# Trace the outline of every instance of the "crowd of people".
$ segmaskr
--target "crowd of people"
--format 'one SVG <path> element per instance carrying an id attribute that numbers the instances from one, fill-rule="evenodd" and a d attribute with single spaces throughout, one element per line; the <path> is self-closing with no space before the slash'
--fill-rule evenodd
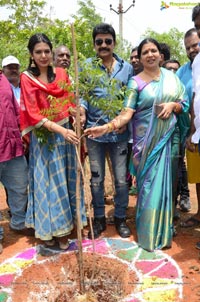
<path id="1" fill-rule="evenodd" d="M 136 228 L 138 245 L 148 251 L 171 247 L 173 238 L 176 234 L 175 222 L 179 217 L 178 204 L 181 211 L 189 212 L 191 208 L 190 194 L 188 183 L 195 183 L 198 206 L 197 213 L 181 223 L 181 228 L 200 226 L 200 139 L 199 100 L 200 20 L 200 5 L 193 7 L 192 16 L 194 27 L 186 32 L 184 38 L 185 49 L 189 61 L 182 65 L 175 59 L 171 58 L 170 48 L 165 42 L 161 43 L 150 37 L 144 39 L 130 51 L 130 62 L 126 61 L 115 53 L 116 41 L 116 32 L 110 24 L 102 23 L 95 26 L 92 33 L 95 56 L 87 59 L 84 66 L 88 65 L 103 72 L 104 76 L 99 79 L 99 85 L 90 90 L 90 97 L 97 100 L 102 98 L 110 101 L 112 97 L 107 90 L 103 80 L 110 81 L 115 80 L 116 92 L 126 87 L 122 108 L 113 119 L 83 96 L 80 101 L 81 124 L 84 130 L 91 175 L 90 184 L 93 212 L 92 226 L 87 235 L 89 239 L 99 238 L 106 229 L 105 195 L 104 188 L 106 158 L 109 156 L 114 182 L 114 214 L 113 221 L 118 235 L 123 238 L 131 237 L 131 231 L 126 221 L 126 212 L 129 201 L 129 194 L 137 194 L 136 217 Z M 71 87 L 71 78 L 69 70 L 71 62 L 71 53 L 67 46 L 61 45 L 54 49 L 48 37 L 41 32 L 31 36 L 28 42 L 29 60 L 26 70 L 20 73 L 20 61 L 12 55 L 3 58 L 0 76 L 1 109 L 0 116 L 1 127 L 0 170 L 0 180 L 5 188 L 10 215 L 10 231 L 17 233 L 38 238 L 49 248 L 56 246 L 65 251 L 69 246 L 68 237 L 77 224 L 77 211 L 80 213 L 82 230 L 87 224 L 83 185 L 81 179 L 80 198 L 80 209 L 76 205 L 77 147 L 80 141 L 75 128 L 75 116 L 76 108 L 75 95 Z M 0 254 L 3 250 L 4 229 L 0 226 Z M 131 176 L 131 184 L 128 184 L 127 175 Z M 200 248 L 199 241 L 195 247 Z"/>

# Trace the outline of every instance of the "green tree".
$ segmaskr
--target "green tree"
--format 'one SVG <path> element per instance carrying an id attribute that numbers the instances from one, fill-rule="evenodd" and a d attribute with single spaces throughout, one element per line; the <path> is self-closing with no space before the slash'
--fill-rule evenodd
<path id="1" fill-rule="evenodd" d="M 56 47 L 61 44 L 65 44 L 72 50 L 71 26 L 68 20 L 62 21 L 58 19 L 52 20 L 44 14 L 46 3 L 45 1 L 33 0 L 0 0 L 0 6 L 8 8 L 10 11 L 10 15 L 7 21 L 0 21 L 0 31 L 1 45 L 5 45 L 0 50 L 0 59 L 10 54 L 14 55 L 19 59 L 22 66 L 22 70 L 27 66 L 29 55 L 27 49 L 27 43 L 30 36 L 35 33 L 40 32 L 44 32 L 51 40 L 55 48 Z M 89 57 L 94 55 L 92 36 L 92 31 L 94 26 L 99 23 L 104 22 L 103 18 L 98 14 L 96 12 L 94 4 L 91 0 L 83 0 L 78 2 L 80 8 L 79 9 L 76 15 L 73 15 L 76 38 L 77 49 L 80 57 Z M 116 52 L 125 59 L 129 58 L 130 51 L 131 47 L 126 40 L 124 42 L 124 47 L 122 50 L 117 44 Z"/>
<path id="2" fill-rule="evenodd" d="M 3 45 L 0 50 L 0 60 L 4 57 L 10 54 L 14 55 L 19 58 L 23 70 L 27 66 L 29 55 L 27 49 L 27 43 L 30 36 L 37 32 L 44 32 L 51 40 L 54 47 L 56 47 L 61 44 L 65 44 L 72 50 L 71 23 L 67 20 L 62 21 L 58 19 L 53 20 L 48 17 L 44 13 L 46 6 L 46 2 L 38 0 L 0 0 L 0 7 L 7 7 L 11 12 L 7 21 L 0 21 L 0 31 L 1 45 Z M 92 36 L 92 31 L 95 25 L 104 21 L 104 19 L 97 13 L 92 0 L 78 0 L 79 8 L 77 14 L 72 16 L 75 29 L 77 49 L 79 54 L 79 58 L 90 57 L 94 55 Z M 187 59 L 183 43 L 183 33 L 174 28 L 168 32 L 159 34 L 149 29 L 144 33 L 143 37 L 150 36 L 157 39 L 160 42 L 164 42 L 170 45 L 172 57 L 179 60 L 182 65 Z M 119 40 L 119 36 L 117 36 L 117 43 L 115 51 L 118 54 L 125 60 L 129 60 L 131 46 L 129 42 L 125 40 L 123 42 L 123 48 L 120 48 L 121 44 Z"/>

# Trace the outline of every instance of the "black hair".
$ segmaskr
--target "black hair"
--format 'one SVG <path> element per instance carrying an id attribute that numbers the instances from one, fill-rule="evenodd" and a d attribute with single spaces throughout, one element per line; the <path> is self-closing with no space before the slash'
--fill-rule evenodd
<path id="1" fill-rule="evenodd" d="M 198 17 L 200 14 L 200 3 L 198 3 L 198 6 L 197 4 L 194 8 L 193 6 L 192 13 L 192 21 L 194 22 L 197 16 Z"/>
<path id="2" fill-rule="evenodd" d="M 138 49 L 138 55 L 139 59 L 141 58 L 141 54 L 143 46 L 146 44 L 151 43 L 155 44 L 159 51 L 160 52 L 161 52 L 161 48 L 159 42 L 156 40 L 152 38 L 146 38 L 139 44 Z"/>
<path id="3" fill-rule="evenodd" d="M 185 39 L 189 37 L 194 33 L 196 33 L 198 36 L 198 32 L 196 28 L 192 28 L 190 29 L 185 33 L 184 38 Z"/>
<path id="4" fill-rule="evenodd" d="M 114 28 L 109 24 L 105 23 L 101 23 L 97 25 L 96 25 L 93 30 L 92 36 L 93 38 L 93 42 L 95 42 L 95 39 L 98 34 L 108 34 L 112 35 L 114 42 L 116 42 L 116 34 Z"/>
<path id="5" fill-rule="evenodd" d="M 30 53 L 32 56 L 34 48 L 37 43 L 42 43 L 40 42 L 46 43 L 49 47 L 52 52 L 53 47 L 51 42 L 47 36 L 43 33 L 38 33 L 31 36 L 28 43 L 28 46 L 27 46 Z M 40 71 L 37 65 L 34 60 L 30 57 L 29 62 L 29 64 L 27 70 L 32 74 L 35 76 L 39 76 L 40 75 Z M 53 71 L 53 67 L 52 66 L 48 66 L 47 74 L 48 82 L 52 82 L 55 78 L 55 75 Z M 35 67 L 31 66 L 33 62 L 34 62 Z"/>
<path id="6" fill-rule="evenodd" d="M 132 47 L 131 53 L 138 50 L 138 46 L 137 46 L 133 48 Z"/>
<path id="7" fill-rule="evenodd" d="M 170 48 L 168 44 L 164 43 L 160 43 L 161 53 L 161 55 L 162 53 L 164 57 L 164 61 L 169 60 L 171 55 Z"/>
<path id="8" fill-rule="evenodd" d="M 166 68 L 167 63 L 175 63 L 179 65 L 179 68 L 181 66 L 180 62 L 178 60 L 174 59 L 168 59 L 170 60 L 166 60 L 163 64 L 162 67 Z"/>

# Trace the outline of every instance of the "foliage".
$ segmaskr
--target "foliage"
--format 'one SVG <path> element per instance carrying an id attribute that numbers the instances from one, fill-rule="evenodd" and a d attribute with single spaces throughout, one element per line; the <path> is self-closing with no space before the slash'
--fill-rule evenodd
<path id="1" fill-rule="evenodd" d="M 175 59 L 179 61 L 181 65 L 187 62 L 188 61 L 183 43 L 183 41 L 184 33 L 179 31 L 175 28 L 173 28 L 167 33 L 165 32 L 161 34 L 158 33 L 149 29 L 144 33 L 143 38 L 150 37 L 155 39 L 159 42 L 163 42 L 169 45 L 170 46 L 171 58 L 171 59 Z"/>
<path id="2" fill-rule="evenodd" d="M 108 73 L 101 69 L 101 60 L 94 58 L 91 62 L 85 61 L 80 64 L 79 81 L 79 87 L 81 96 L 84 100 L 88 101 L 91 105 L 100 109 L 104 112 L 102 113 L 105 114 L 111 118 L 115 117 L 118 111 L 122 110 L 123 106 L 123 102 L 126 94 L 126 86 L 123 86 L 119 80 L 115 79 L 110 77 Z M 106 97 L 98 97 L 95 95 L 95 91 L 98 86 L 98 89 L 103 89 L 106 93 Z"/>
<path id="3" fill-rule="evenodd" d="M 40 111 L 41 114 L 49 120 L 51 121 L 55 120 L 58 115 L 62 112 L 62 114 L 63 114 L 70 111 L 71 107 L 67 105 L 70 103 L 68 102 L 72 103 L 75 102 L 75 98 L 73 92 L 72 94 L 73 87 L 72 87 L 65 82 L 61 81 L 57 84 L 65 91 L 68 92 L 68 97 L 65 99 L 61 99 L 54 97 L 51 95 L 48 96 L 49 103 L 49 107 L 47 108 L 42 108 Z M 48 129 L 44 127 L 39 127 L 41 128 L 35 128 L 34 131 L 38 139 L 38 142 L 42 144 L 47 144 L 48 141 L 52 134 Z M 51 144 L 50 143 L 48 147 L 50 151 L 53 149 L 53 145 Z"/>
<path id="4" fill-rule="evenodd" d="M 44 32 L 52 41 L 54 48 L 62 44 L 67 45 L 72 52 L 72 48 L 71 25 L 67 19 L 63 21 L 56 19 L 53 20 L 44 14 L 46 2 L 38 0 L 0 0 L 0 6 L 9 8 L 12 11 L 7 21 L 0 21 L 0 35 L 1 41 L 0 58 L 4 57 L 11 54 L 16 56 L 20 60 L 21 66 L 21 71 L 27 67 L 29 56 L 27 49 L 28 40 L 33 33 L 40 32 Z M 94 26 L 99 23 L 104 21 L 102 17 L 96 13 L 95 7 L 92 0 L 79 0 L 78 3 L 80 8 L 76 15 L 72 16 L 76 35 L 76 43 L 78 54 L 78 58 L 80 62 L 85 60 L 85 58 L 94 56 L 94 49 L 92 38 L 92 31 Z M 118 100 L 118 90 L 115 90 L 116 85 L 115 81 L 111 81 L 106 78 L 105 73 L 100 75 L 98 69 L 88 67 L 84 67 L 84 72 L 88 73 L 87 77 L 83 74 L 83 80 L 80 84 L 80 93 L 91 102 L 92 97 L 86 91 L 93 90 L 92 87 L 96 85 L 102 85 L 99 82 L 103 81 L 108 91 L 108 95 L 113 95 L 116 102 L 116 106 L 112 102 L 112 108 L 121 108 L 121 96 Z M 145 33 L 143 37 L 151 36 L 159 41 L 169 44 L 171 50 L 172 58 L 178 59 L 182 65 L 187 60 L 183 44 L 183 34 L 174 28 L 167 33 L 159 34 L 149 29 Z M 125 40 L 122 45 L 117 36 L 117 44 L 115 50 L 116 53 L 126 60 L 129 60 L 131 45 Z M 108 111 L 106 100 L 102 100 L 101 107 Z M 73 77 L 73 54 L 72 57 L 72 64 L 69 72 Z M 99 106 L 99 101 L 97 102 L 94 97 L 93 103 Z M 123 96 L 123 88 L 120 92 Z M 80 80 L 82 76 L 80 73 Z M 84 80 L 87 78 L 87 82 Z"/>
<path id="5" fill-rule="evenodd" d="M 62 44 L 66 45 L 72 50 L 71 26 L 68 20 L 62 21 L 58 19 L 53 20 L 45 15 L 44 14 L 46 4 L 45 1 L 35 0 L 0 0 L 0 6 L 8 8 L 11 13 L 8 19 L 0 21 L 0 31 L 1 45 L 5 45 L 7 46 L 0 49 L 0 59 L 1 59 L 10 54 L 16 56 L 19 60 L 21 64 L 21 70 L 24 70 L 27 66 L 29 59 L 29 55 L 27 49 L 28 40 L 32 34 L 39 32 L 45 33 L 50 39 L 55 47 L 56 47 Z M 83 1 L 78 1 L 80 9 L 78 10 L 77 15 L 73 16 L 76 35 L 76 42 L 79 55 L 83 55 L 86 57 L 90 57 L 94 55 L 92 36 L 93 27 L 97 24 L 104 21 L 100 15 L 96 13 L 95 7 L 91 0 L 81 0 Z M 126 60 L 129 59 L 131 46 L 127 41 L 123 41 L 123 48 L 117 45 L 116 52 L 117 53 Z"/>

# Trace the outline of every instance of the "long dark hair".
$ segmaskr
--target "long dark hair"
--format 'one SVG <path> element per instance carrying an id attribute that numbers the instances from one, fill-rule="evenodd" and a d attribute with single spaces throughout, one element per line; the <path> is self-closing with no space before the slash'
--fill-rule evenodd
<path id="1" fill-rule="evenodd" d="M 45 43 L 49 46 L 51 51 L 52 51 L 53 47 L 51 42 L 47 36 L 43 33 L 38 33 L 31 36 L 28 43 L 28 46 L 27 46 L 30 53 L 32 56 L 34 48 L 37 43 L 41 43 L 41 42 Z M 39 76 L 40 75 L 40 71 L 37 65 L 34 60 L 30 57 L 29 62 L 29 64 L 27 70 L 28 71 L 35 76 Z M 52 82 L 55 78 L 55 75 L 53 71 L 53 67 L 52 66 L 48 66 L 47 73 L 48 82 Z M 35 66 L 33 67 L 32 65 L 33 61 Z"/>

